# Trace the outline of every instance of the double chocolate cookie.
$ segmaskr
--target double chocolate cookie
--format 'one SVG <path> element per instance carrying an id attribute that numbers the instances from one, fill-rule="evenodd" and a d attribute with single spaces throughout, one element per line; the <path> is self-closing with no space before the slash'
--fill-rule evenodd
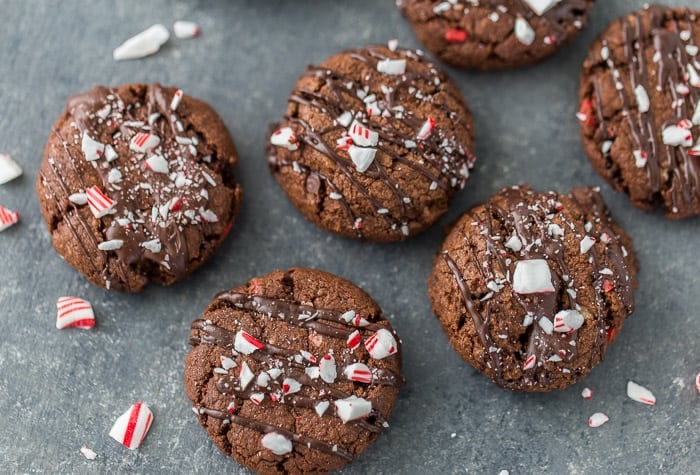
<path id="1" fill-rule="evenodd" d="M 585 150 L 595 169 L 617 190 L 628 194 L 633 204 L 647 211 L 660 206 L 669 218 L 681 218 L 700 214 L 700 12 L 686 8 L 671 8 L 655 5 L 615 20 L 592 45 L 581 74 L 579 118 Z"/>
<path id="2" fill-rule="evenodd" d="M 56 250 L 66 261 L 97 285 L 110 289 L 137 292 L 150 281 L 168 285 L 183 278 L 212 255 L 229 231 L 240 204 L 241 190 L 234 177 L 233 168 L 237 161 L 236 150 L 227 129 L 215 111 L 206 103 L 183 94 L 181 90 L 153 85 L 131 84 L 114 88 L 98 87 L 70 98 L 66 109 L 55 124 L 47 143 L 36 187 L 38 198 Z"/>
<path id="3" fill-rule="evenodd" d="M 545 391 L 564 388 L 580 380 L 602 361 L 608 346 L 633 310 L 637 265 L 629 238 L 611 219 L 598 190 L 590 188 L 574 189 L 570 194 L 536 193 L 525 186 L 503 190 L 488 201 L 464 214 L 449 233 L 436 260 L 429 282 L 429 293 L 434 310 L 455 349 L 467 361 L 503 388 L 524 391 Z"/>
<path id="4" fill-rule="evenodd" d="M 400 340 L 371 297 L 348 281 L 321 271 L 297 268 L 254 278 L 244 285 L 218 295 L 199 320 L 193 321 L 190 342 L 193 346 L 185 362 L 185 386 L 199 420 L 219 448 L 242 464 L 262 474 L 293 473 L 323 473 L 339 469 L 365 450 L 387 426 L 402 381 Z"/>
<path id="5" fill-rule="evenodd" d="M 290 96 L 285 119 L 274 127 L 267 149 L 271 171 L 292 202 L 310 220 L 320 227 L 345 236 L 383 242 L 397 241 L 416 234 L 430 226 L 445 213 L 454 194 L 465 185 L 474 162 L 472 118 L 458 89 L 435 65 L 425 60 L 420 53 L 392 45 L 374 46 L 339 53 L 316 67 L 311 67 L 301 76 Z"/>
<path id="6" fill-rule="evenodd" d="M 523 66 L 537 62 L 553 54 L 566 44 L 587 24 L 588 14 L 596 0 L 397 0 L 397 5 L 412 25 L 414 30 L 426 49 L 443 61 L 460 68 L 481 69 L 497 69 Z"/>

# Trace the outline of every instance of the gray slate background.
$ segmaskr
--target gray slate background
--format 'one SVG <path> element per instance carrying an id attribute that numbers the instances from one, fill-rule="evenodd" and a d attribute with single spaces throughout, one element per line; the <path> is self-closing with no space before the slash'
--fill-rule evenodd
<path id="1" fill-rule="evenodd" d="M 612 18 L 642 5 L 642 0 L 600 0 L 592 13 L 591 27 L 558 56 L 534 68 L 498 73 L 451 72 L 470 103 L 477 122 L 477 171 L 443 223 L 505 186 L 527 181 L 538 189 L 568 190 L 572 185 L 600 184 L 615 216 L 633 236 L 642 268 L 637 310 L 602 363 L 587 380 L 563 392 L 539 395 L 514 394 L 498 389 L 455 355 L 432 314 L 426 292 L 426 279 L 443 233 L 439 226 L 405 244 L 375 245 L 334 237 L 311 226 L 292 207 L 267 172 L 263 150 L 267 124 L 283 112 L 288 91 L 305 66 L 342 49 L 397 37 L 403 46 L 419 46 L 391 0 L 90 1 L 0 0 L 0 150 L 12 154 L 25 170 L 24 177 L 0 188 L 0 204 L 22 211 L 22 224 L 0 234 L 0 471 L 14 473 L 247 473 L 215 448 L 193 416 L 181 382 L 189 325 L 217 292 L 274 269 L 297 265 L 318 267 L 353 280 L 375 297 L 392 319 L 404 342 L 406 387 L 400 397 L 388 432 L 344 472 L 350 474 L 379 473 L 512 473 L 697 473 L 700 405 L 692 380 L 700 368 L 698 273 L 700 219 L 675 222 L 637 210 L 595 176 L 582 151 L 575 118 L 578 72 L 587 46 Z M 213 103 L 231 130 L 240 151 L 239 175 L 245 191 L 242 211 L 232 234 L 214 260 L 184 282 L 169 288 L 151 287 L 138 296 L 109 293 L 90 285 L 54 253 L 32 190 L 45 140 L 67 97 L 93 85 L 157 80 Z M 113 47 L 157 21 L 170 27 L 176 18 L 199 21 L 204 36 L 193 40 L 172 40 L 158 55 L 144 60 L 116 63 L 111 58 Z M 106 436 L 113 422 L 132 402 L 143 399 L 151 405 L 156 420 L 143 446 L 130 452 Z M 94 331 L 55 330 L 55 298 L 75 294 L 91 300 L 99 322 Z M 624 396 L 628 378 L 651 388 L 658 400 L 656 407 L 642 406 Z M 587 427 L 587 418 L 595 411 L 607 412 L 611 421 L 597 430 Z M 85 460 L 77 451 L 87 443 L 100 455 L 96 461 Z M 585 385 L 595 389 L 594 400 L 583 400 L 579 394 Z M 698 0 L 685 1 L 700 8 Z"/>

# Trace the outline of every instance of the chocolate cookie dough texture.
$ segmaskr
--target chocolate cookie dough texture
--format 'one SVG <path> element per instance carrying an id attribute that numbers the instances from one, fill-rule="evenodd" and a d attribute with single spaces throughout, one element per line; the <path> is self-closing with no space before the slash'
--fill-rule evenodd
<path id="1" fill-rule="evenodd" d="M 648 7 L 615 20 L 594 42 L 584 63 L 579 94 L 580 102 L 579 117 L 585 151 L 594 167 L 616 190 L 626 192 L 634 205 L 646 210 L 662 208 L 669 219 L 700 215 L 700 12 L 686 8 L 669 8 L 657 5 Z"/>
<path id="2" fill-rule="evenodd" d="M 472 118 L 458 89 L 435 65 L 425 60 L 420 53 L 391 44 L 387 47 L 374 46 L 342 52 L 307 70 L 300 78 L 292 91 L 284 120 L 274 126 L 267 149 L 271 171 L 291 201 L 310 220 L 320 227 L 344 236 L 382 242 L 397 241 L 419 233 L 431 225 L 445 213 L 454 194 L 465 185 L 474 162 L 471 152 L 474 143 Z"/>
<path id="3" fill-rule="evenodd" d="M 523 66 L 535 63 L 553 54 L 565 45 L 586 26 L 589 12 L 595 0 L 398 0 L 397 5 L 411 24 L 416 34 L 427 50 L 443 61 L 457 67 L 473 69 L 497 69 Z"/>
<path id="4" fill-rule="evenodd" d="M 341 468 L 365 450 L 385 428 L 402 382 L 400 341 L 378 306 L 366 293 L 348 281 L 320 271 L 296 268 L 255 278 L 244 285 L 218 295 L 200 319 L 193 321 L 190 339 L 192 349 L 185 361 L 185 385 L 199 421 L 219 448 L 245 466 L 262 474 L 292 473 L 324 473 Z"/>
<path id="5" fill-rule="evenodd" d="M 240 204 L 241 190 L 233 175 L 233 168 L 237 161 L 236 150 L 225 126 L 214 110 L 204 102 L 183 94 L 181 90 L 154 85 L 130 84 L 114 88 L 98 87 L 70 98 L 64 111 L 53 128 L 46 147 L 36 186 L 37 195 L 56 250 L 65 260 L 95 284 L 110 289 L 137 292 L 150 281 L 167 285 L 182 279 L 211 256 L 229 231 Z"/>
<path id="6" fill-rule="evenodd" d="M 501 387 L 521 391 L 546 391 L 565 388 L 580 380 L 602 361 L 608 347 L 633 311 L 637 266 L 629 238 L 611 219 L 598 190 L 590 188 L 575 189 L 569 194 L 537 193 L 525 186 L 503 190 L 485 203 L 470 210 L 461 217 L 447 237 L 436 259 L 429 281 L 429 294 L 436 314 L 456 351 L 467 361 Z"/>

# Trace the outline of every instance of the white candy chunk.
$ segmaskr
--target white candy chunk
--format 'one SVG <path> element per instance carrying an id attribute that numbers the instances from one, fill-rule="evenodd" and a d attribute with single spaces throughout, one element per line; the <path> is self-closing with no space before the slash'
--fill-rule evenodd
<path id="1" fill-rule="evenodd" d="M 242 353 L 247 355 L 251 354 L 257 350 L 261 349 L 264 345 L 259 341 L 253 337 L 253 336 L 242 330 L 239 330 L 236 334 L 234 340 L 234 348 L 237 352 Z"/>
<path id="2" fill-rule="evenodd" d="M 103 242 L 98 244 L 98 249 L 105 251 L 112 251 L 120 249 L 123 245 L 123 240 L 115 239 L 106 241 Z"/>
<path id="3" fill-rule="evenodd" d="M 323 416 L 323 415 L 327 410 L 331 404 L 327 401 L 319 401 L 315 406 L 315 410 L 319 417 Z"/>
<path id="4" fill-rule="evenodd" d="M 369 129 L 355 120 L 352 123 L 348 130 L 348 134 L 355 144 L 361 147 L 373 147 L 377 145 L 379 137 L 378 133 Z"/>
<path id="5" fill-rule="evenodd" d="M 261 372 L 257 377 L 256 381 L 256 385 L 260 387 L 267 387 L 271 379 L 268 373 L 264 372 Z"/>
<path id="6" fill-rule="evenodd" d="M 596 241 L 596 239 L 586 235 L 580 242 L 580 253 L 582 254 L 586 254 L 594 245 Z"/>
<path id="7" fill-rule="evenodd" d="M 200 32 L 200 28 L 195 22 L 187 21 L 176 21 L 173 26 L 173 29 L 176 37 L 182 39 L 187 39 L 199 36 Z"/>
<path id="8" fill-rule="evenodd" d="M 282 387 L 284 394 L 291 394 L 299 392 L 301 388 L 301 384 L 296 380 L 292 378 L 285 378 L 282 383 Z"/>
<path id="9" fill-rule="evenodd" d="M 291 151 L 295 151 L 299 148 L 295 133 L 290 127 L 284 127 L 277 130 L 270 138 L 270 143 L 275 146 L 283 147 Z"/>
<path id="10" fill-rule="evenodd" d="M 377 63 L 377 71 L 390 75 L 401 75 L 405 73 L 406 67 L 406 60 L 402 59 L 397 60 L 389 59 L 381 60 Z"/>
<path id="11" fill-rule="evenodd" d="M 689 130 L 678 126 L 670 126 L 663 129 L 662 134 L 663 143 L 667 145 L 676 146 L 691 147 L 693 143 L 692 134 Z"/>
<path id="12" fill-rule="evenodd" d="M 158 239 L 155 239 L 147 241 L 141 243 L 140 246 L 155 254 L 159 253 L 161 250 L 161 241 Z"/>
<path id="13" fill-rule="evenodd" d="M 346 378 L 352 381 L 360 382 L 370 384 L 373 379 L 373 375 L 370 369 L 365 364 L 357 362 L 347 366 L 344 371 Z"/>
<path id="14" fill-rule="evenodd" d="M 590 388 L 586 387 L 582 390 L 581 396 L 585 399 L 592 399 L 593 395 L 593 391 Z"/>
<path id="15" fill-rule="evenodd" d="M 348 150 L 351 159 L 354 164 L 359 172 L 364 173 L 370 166 L 373 162 L 376 155 L 376 149 L 372 148 L 367 148 L 351 145 Z"/>
<path id="16" fill-rule="evenodd" d="M 646 165 L 648 160 L 648 156 L 646 152 L 641 150 L 634 150 L 633 152 L 633 156 L 635 160 L 635 166 L 638 168 L 644 168 Z"/>
<path id="17" fill-rule="evenodd" d="M 249 367 L 246 362 L 243 362 L 239 371 L 240 389 L 244 391 L 253 379 L 255 375 Z"/>
<path id="18" fill-rule="evenodd" d="M 527 5 L 539 16 L 543 15 L 545 13 L 550 9 L 560 2 L 562 0 L 524 0 Z"/>
<path id="19" fill-rule="evenodd" d="M 543 330 L 546 334 L 551 335 L 554 329 L 554 325 L 552 323 L 548 318 L 543 316 L 538 320 L 538 324 Z"/>
<path id="20" fill-rule="evenodd" d="M 170 35 L 166 27 L 160 24 L 156 24 L 144 31 L 127 40 L 113 51 L 113 59 L 118 61 L 121 60 L 136 59 L 157 53 L 162 45 L 168 41 Z"/>
<path id="21" fill-rule="evenodd" d="M 548 227 L 548 234 L 552 237 L 560 237 L 564 235 L 564 231 L 562 227 L 555 223 L 551 223 Z"/>
<path id="22" fill-rule="evenodd" d="M 696 105 L 694 113 L 692 118 L 691 121 L 694 125 L 700 125 L 700 102 L 699 100 L 697 105 Z"/>
<path id="23" fill-rule="evenodd" d="M 606 423 L 609 419 L 608 416 L 603 413 L 597 412 L 599 413 L 595 413 L 589 418 L 588 423 L 590 427 L 596 428 L 601 426 Z"/>
<path id="24" fill-rule="evenodd" d="M 154 172 L 159 173 L 166 174 L 169 172 L 169 168 L 168 161 L 160 155 L 153 155 L 147 159 L 145 163 L 148 168 Z"/>
<path id="25" fill-rule="evenodd" d="M 509 238 L 508 241 L 506 241 L 504 245 L 508 248 L 516 252 L 519 252 L 522 248 L 522 243 L 518 237 L 515 234 Z"/>
<path id="26" fill-rule="evenodd" d="M 546 260 L 542 259 L 533 259 L 529 260 L 521 260 L 516 262 L 515 269 L 513 276 L 513 290 L 517 293 L 522 294 L 547 293 L 556 291 L 551 281 L 551 272 Z"/>
<path id="27" fill-rule="evenodd" d="M 160 139 L 158 136 L 148 133 L 140 132 L 133 136 L 130 142 L 130 149 L 135 152 L 142 153 L 155 148 L 160 144 Z"/>
<path id="28" fill-rule="evenodd" d="M 345 111 L 336 119 L 339 124 L 346 128 L 351 124 L 353 119 L 353 115 L 351 112 Z"/>
<path id="29" fill-rule="evenodd" d="M 582 314 L 576 310 L 562 310 L 555 315 L 554 322 L 554 331 L 561 332 L 567 332 L 578 329 L 584 324 L 584 318 Z"/>
<path id="30" fill-rule="evenodd" d="M 75 297 L 62 297 L 57 300 L 57 313 L 56 328 L 60 330 L 67 328 L 72 328 L 89 329 L 94 327 L 95 323 L 95 319 L 94 312 L 90 303 L 86 300 Z"/>
<path id="31" fill-rule="evenodd" d="M 347 398 L 337 400 L 334 402 L 337 414 L 343 423 L 365 417 L 371 413 L 372 407 L 371 402 L 365 399 L 356 397 L 354 395 Z"/>
<path id="32" fill-rule="evenodd" d="M 389 48 L 392 52 L 396 51 L 396 50 L 398 46 L 398 40 L 396 39 L 392 39 L 387 42 L 388 49 Z"/>
<path id="33" fill-rule="evenodd" d="M 170 109 L 174 111 L 177 109 L 184 95 L 183 91 L 179 88 L 174 94 L 172 100 L 171 99 Z"/>
<path id="34" fill-rule="evenodd" d="M 696 88 L 700 88 L 700 75 L 697 70 L 696 70 L 692 64 L 688 64 L 687 67 L 688 76 L 690 85 Z"/>
<path id="35" fill-rule="evenodd" d="M 641 85 L 637 85 L 634 92 L 635 94 L 637 104 L 640 112 L 647 112 L 650 107 L 650 100 L 647 92 L 645 88 Z"/>
<path id="36" fill-rule="evenodd" d="M 220 358 L 221 364 L 223 369 L 228 370 L 234 368 L 236 365 L 235 361 L 231 358 L 223 355 L 222 354 Z"/>
<path id="37" fill-rule="evenodd" d="M 514 31 L 517 39 L 523 44 L 528 46 L 532 44 L 535 40 L 535 32 L 528 22 L 522 17 L 517 17 L 515 23 Z"/>
<path id="38" fill-rule="evenodd" d="M 91 460 L 95 460 L 97 456 L 96 452 L 94 452 L 91 448 L 86 445 L 80 448 L 80 452 L 86 459 Z"/>
<path id="39" fill-rule="evenodd" d="M 108 176 L 108 182 L 111 183 L 117 183 L 121 182 L 123 177 L 122 174 L 119 169 L 115 168 L 114 168 L 109 171 Z"/>
<path id="40" fill-rule="evenodd" d="M 656 399 L 652 392 L 646 388 L 632 381 L 628 381 L 627 388 L 627 396 L 633 400 L 644 404 L 651 405 L 655 405 Z"/>
<path id="41" fill-rule="evenodd" d="M 275 432 L 271 432 L 264 435 L 261 439 L 261 445 L 272 452 L 277 455 L 283 455 L 288 453 L 292 451 L 292 443 L 287 437 Z"/>
<path id="42" fill-rule="evenodd" d="M 110 162 L 111 162 L 118 158 L 118 155 L 116 151 L 113 147 L 113 146 L 109 144 L 105 146 L 105 157 L 109 163 Z"/>
<path id="43" fill-rule="evenodd" d="M 319 365 L 320 375 L 321 379 L 327 383 L 333 383 L 337 376 L 337 372 L 335 360 L 332 355 L 327 354 L 320 360 Z"/>
<path id="44" fill-rule="evenodd" d="M 75 194 L 71 194 L 68 198 L 71 202 L 77 205 L 84 205 L 88 203 L 88 198 L 86 193 L 73 193 Z"/>
<path id="45" fill-rule="evenodd" d="M 367 339 L 364 344 L 371 357 L 375 359 L 382 359 L 396 353 L 398 348 L 397 342 L 391 332 L 385 329 L 380 329 Z"/>
<path id="46" fill-rule="evenodd" d="M 139 402 L 134 404 L 123 414 L 117 419 L 109 433 L 111 437 L 126 447 L 131 450 L 138 448 L 142 442 L 149 430 L 153 420 L 153 414 L 147 405 L 143 402 Z"/>
<path id="47" fill-rule="evenodd" d="M 87 132 L 84 132 L 82 138 L 81 148 L 87 161 L 93 161 L 98 159 L 104 155 L 105 145 L 93 139 L 89 136 Z"/>
<path id="48" fill-rule="evenodd" d="M 0 153 L 0 184 L 6 183 L 22 175 L 22 169 L 8 154 Z"/>

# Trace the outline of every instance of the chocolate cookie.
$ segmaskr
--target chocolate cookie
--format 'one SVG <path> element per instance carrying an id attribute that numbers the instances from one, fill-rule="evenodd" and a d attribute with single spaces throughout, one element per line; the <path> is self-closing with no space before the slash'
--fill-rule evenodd
<path id="1" fill-rule="evenodd" d="M 536 193 L 525 186 L 503 190 L 488 201 L 464 214 L 449 233 L 436 260 L 429 282 L 429 294 L 436 314 L 455 349 L 467 361 L 503 388 L 524 391 L 545 391 L 565 388 L 583 378 L 602 360 L 608 346 L 633 310 L 637 265 L 629 237 L 611 219 L 599 191 L 592 188 L 573 189 L 570 194 Z"/>
<path id="2" fill-rule="evenodd" d="M 681 218 L 700 214 L 700 12 L 684 8 L 674 9 L 656 5 L 615 20 L 593 44 L 583 66 L 579 96 L 581 103 L 579 112 L 584 148 L 594 167 L 616 190 L 626 192 L 634 205 L 646 210 L 662 206 L 668 218 Z"/>
<path id="3" fill-rule="evenodd" d="M 267 149 L 271 171 L 295 206 L 310 220 L 320 227 L 345 236 L 382 242 L 397 241 L 416 234 L 430 226 L 445 213 L 454 194 L 465 185 L 474 162 L 470 149 L 473 145 L 473 123 L 466 104 L 457 87 L 433 64 L 425 60 L 419 52 L 398 48 L 392 42 L 388 47 L 374 46 L 343 52 L 331 57 L 317 67 L 310 67 L 300 78 L 291 94 L 284 122 L 275 125 Z"/>
<path id="4" fill-rule="evenodd" d="M 225 125 L 210 106 L 175 89 L 157 85 L 131 84 L 114 88 L 98 87 L 70 98 L 66 109 L 56 122 L 46 145 L 36 187 L 38 198 L 56 250 L 65 260 L 95 284 L 106 288 L 134 292 L 142 290 L 149 280 L 166 285 L 182 279 L 211 256 L 228 233 L 240 205 L 241 189 L 234 177 L 233 168 L 237 161 L 236 150 Z"/>
<path id="5" fill-rule="evenodd" d="M 443 61 L 457 67 L 488 70 L 523 66 L 535 63 L 553 54 L 565 45 L 587 24 L 588 14 L 596 0 L 397 0 L 397 5 L 412 25 L 414 30 L 426 49 Z"/>
<path id="6" fill-rule="evenodd" d="M 366 293 L 348 281 L 321 271 L 297 268 L 254 278 L 244 285 L 219 294 L 200 319 L 193 321 L 190 342 L 193 347 L 185 360 L 185 380 L 186 390 L 202 425 L 219 448 L 242 464 L 262 474 L 283 473 L 323 473 L 339 469 L 365 450 L 386 426 L 402 382 L 400 341 L 378 306 Z"/>

